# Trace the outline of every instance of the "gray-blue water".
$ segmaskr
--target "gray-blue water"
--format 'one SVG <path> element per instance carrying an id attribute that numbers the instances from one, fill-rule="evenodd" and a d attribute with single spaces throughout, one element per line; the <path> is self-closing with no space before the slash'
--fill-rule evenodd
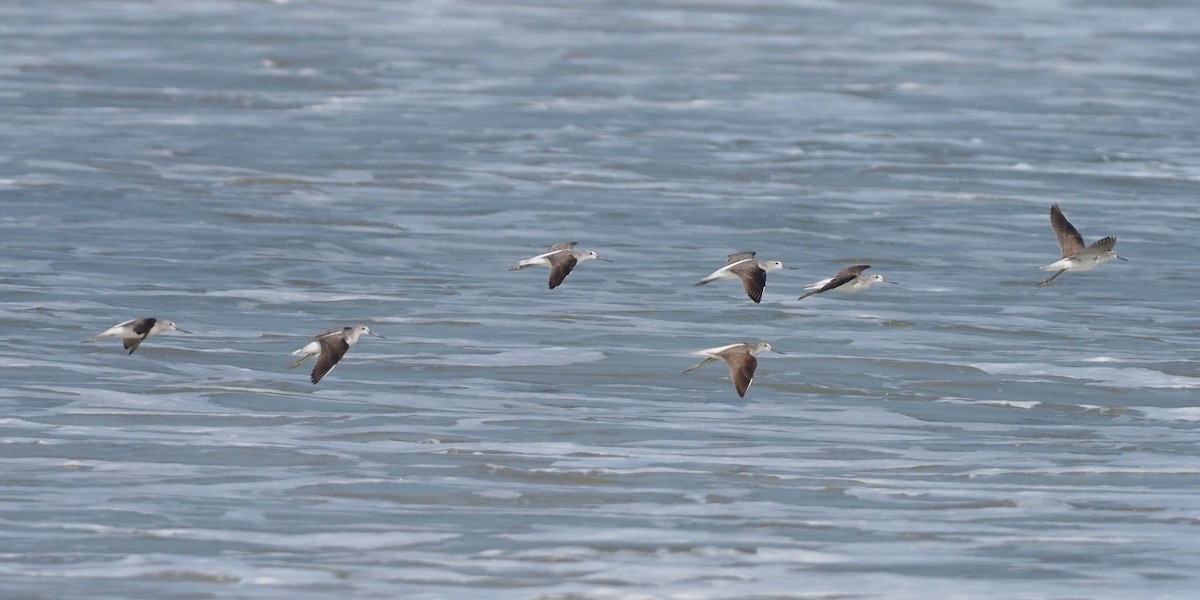
<path id="1" fill-rule="evenodd" d="M 1200 326 L 1196 259 L 1200 254 L 1200 7 L 1188 0 L 1130 3 L 1097 1 L 489 2 L 250 1 L 150 2 L 8 0 L 0 4 L 0 490 L 0 596 L 7 598 L 367 598 L 612 599 L 881 598 L 1192 598 L 1200 584 Z M 1058 253 L 1047 211 L 1056 201 L 1088 240 L 1115 234 L 1120 260 L 1034 288 Z M 316 331 L 360 321 L 389 339 L 365 338 L 318 387 L 286 364 Z M 761 338 L 787 355 L 764 354 L 746 399 L 737 398 L 720 363 L 683 375 L 694 350 Z M 798 269 L 771 273 L 762 305 L 750 303 L 735 282 L 691 285 L 743 249 Z M 584 263 L 552 292 L 543 269 L 508 272 L 515 262 L 569 239 L 614 261 Z M 196 333 L 155 336 L 129 357 L 114 339 L 83 345 L 80 340 L 140 315 L 170 319 Z M 896 281 L 853 296 L 826 294 L 796 302 L 805 285 L 859 261 Z"/>

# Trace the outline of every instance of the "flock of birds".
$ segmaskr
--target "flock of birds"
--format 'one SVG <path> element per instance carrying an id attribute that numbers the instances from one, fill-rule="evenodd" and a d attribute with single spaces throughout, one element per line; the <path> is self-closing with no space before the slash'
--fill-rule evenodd
<path id="1" fill-rule="evenodd" d="M 1051 225 L 1061 249 L 1062 258 L 1040 269 L 1054 274 L 1036 284 L 1041 289 L 1063 273 L 1070 271 L 1088 271 L 1111 259 L 1127 260 L 1115 254 L 1116 237 L 1107 236 L 1087 246 L 1081 235 L 1067 219 L 1058 205 L 1053 203 L 1050 210 Z M 315 385 L 330 372 L 363 334 L 383 338 L 362 323 L 351 327 L 333 328 L 317 334 L 310 343 L 291 354 L 300 357 L 289 365 L 289 369 L 298 367 L 311 357 L 318 356 L 309 380 Z M 725 361 L 736 392 L 743 398 L 751 383 L 757 367 L 757 356 L 766 350 L 782 354 L 765 341 L 753 343 L 743 342 L 692 352 L 705 360 L 682 371 L 686 373 L 717 360 Z M 726 265 L 694 284 L 700 286 L 722 279 L 736 279 L 740 281 L 748 297 L 757 304 L 761 301 L 768 272 L 786 268 L 780 260 L 762 261 L 755 258 L 755 251 L 728 255 Z M 510 272 L 536 266 L 549 268 L 549 289 L 557 288 L 579 263 L 591 260 L 610 261 L 601 257 L 594 251 L 575 251 L 576 241 L 553 245 L 541 254 L 518 262 Z M 174 322 L 148 317 L 123 322 L 85 341 L 90 342 L 109 337 L 119 337 L 131 355 L 148 337 L 169 331 L 192 332 L 179 328 Z M 869 265 L 855 265 L 843 269 L 831 277 L 809 284 L 798 300 L 829 291 L 857 293 L 881 282 L 893 283 L 879 274 L 862 275 Z"/>

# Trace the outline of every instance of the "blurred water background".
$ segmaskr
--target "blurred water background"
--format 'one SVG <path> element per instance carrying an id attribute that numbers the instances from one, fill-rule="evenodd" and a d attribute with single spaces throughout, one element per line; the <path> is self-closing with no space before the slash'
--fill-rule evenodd
<path id="1" fill-rule="evenodd" d="M 538 1 L 7 1 L 0 5 L 0 557 L 0 596 L 7 598 L 487 598 L 491 599 L 1044 598 L 1194 598 L 1200 564 L 1200 418 L 1198 358 L 1200 7 L 1191 1 L 1015 0 L 681 2 Z M 1056 201 L 1089 241 L 1112 234 L 1128 260 L 1033 288 L 1059 253 L 1046 215 Z M 314 332 L 360 321 L 389 339 L 365 338 L 318 387 L 285 366 Z M 698 349 L 761 338 L 788 354 L 764 355 L 746 399 L 736 397 L 721 364 L 680 375 Z M 798 269 L 771 273 L 762 305 L 751 304 L 736 284 L 691 285 L 743 249 Z M 553 243 L 576 240 L 614 262 L 587 262 L 551 292 L 544 270 L 506 271 Z M 170 319 L 196 334 L 155 336 L 129 357 L 115 341 L 79 343 L 115 323 L 142 315 Z M 805 285 L 858 262 L 898 282 L 852 296 L 826 294 L 796 302 Z"/>

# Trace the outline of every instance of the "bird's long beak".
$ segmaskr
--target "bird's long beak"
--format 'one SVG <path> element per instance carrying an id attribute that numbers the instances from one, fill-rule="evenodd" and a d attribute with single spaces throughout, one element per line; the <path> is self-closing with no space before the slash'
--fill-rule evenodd
<path id="1" fill-rule="evenodd" d="M 176 327 L 175 330 L 186 334 L 193 334 L 193 332 Z"/>
<path id="2" fill-rule="evenodd" d="M 772 348 L 772 352 L 777 353 L 783 355 L 787 355 L 784 352 L 776 350 Z"/>
<path id="3" fill-rule="evenodd" d="M 604 258 L 597 256 L 596 259 L 599 260 L 606 262 L 613 262 L 612 260 Z"/>
<path id="4" fill-rule="evenodd" d="M 1118 260 L 1127 261 L 1128 263 L 1128 259 L 1125 258 L 1114 254 L 1115 258 L 1120 259 Z"/>
<path id="5" fill-rule="evenodd" d="M 898 282 L 890 280 L 884 280 L 885 282 L 893 284 L 898 284 Z"/>
<path id="6" fill-rule="evenodd" d="M 368 332 L 369 334 L 370 335 L 384 339 L 388 339 L 386 337 L 376 333 L 372 332 Z"/>

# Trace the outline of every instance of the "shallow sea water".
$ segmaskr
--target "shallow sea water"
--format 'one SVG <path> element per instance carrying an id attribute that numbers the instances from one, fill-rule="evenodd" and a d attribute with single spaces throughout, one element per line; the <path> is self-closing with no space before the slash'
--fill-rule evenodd
<path id="1" fill-rule="evenodd" d="M 1187 598 L 1195 595 L 1200 554 L 1197 230 L 1200 10 L 1190 2 L 769 2 L 239 2 L 3 2 L 0 13 L 0 321 L 8 333 L 0 339 L 0 596 L 7 598 L 703 598 Z M 1034 288 L 1058 253 L 1046 212 L 1057 201 L 1088 241 L 1115 234 L 1123 261 Z M 365 338 L 318 387 L 286 364 L 314 332 L 359 321 L 389 339 Z M 682 375 L 694 350 L 761 338 L 787 354 L 764 354 L 747 397 L 738 399 L 719 363 Z M 760 306 L 730 282 L 692 286 L 742 249 L 797 269 L 772 272 Z M 547 290 L 545 270 L 507 271 L 515 262 L 570 239 L 614 262 L 585 262 L 556 290 Z M 142 315 L 173 320 L 195 334 L 162 334 L 127 357 L 117 342 L 79 343 L 115 323 Z M 853 296 L 825 294 L 797 302 L 805 284 L 861 261 L 896 282 Z"/>

